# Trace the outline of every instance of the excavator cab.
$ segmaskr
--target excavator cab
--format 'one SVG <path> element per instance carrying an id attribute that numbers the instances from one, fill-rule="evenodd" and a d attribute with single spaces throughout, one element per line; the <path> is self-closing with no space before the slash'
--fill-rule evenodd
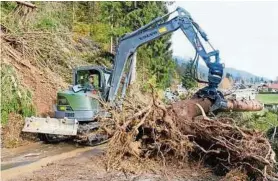
<path id="1" fill-rule="evenodd" d="M 88 66 L 84 67 L 79 67 L 73 70 L 73 85 L 69 87 L 69 90 L 57 92 L 57 103 L 55 111 L 55 118 L 62 118 L 66 117 L 70 119 L 76 119 L 79 121 L 90 121 L 94 119 L 98 114 L 100 110 L 99 100 L 105 100 L 108 88 L 109 87 L 108 82 L 109 76 L 110 78 L 111 71 L 102 67 L 95 67 Z"/>
<path id="2" fill-rule="evenodd" d="M 98 69 L 93 68 L 89 68 L 91 69 L 77 70 L 75 68 L 73 78 L 74 76 L 73 85 L 74 85 L 73 87 L 74 91 L 78 91 L 82 90 L 89 91 L 93 90 L 97 91 L 97 90 L 106 85 L 102 85 L 104 82 L 101 80 L 106 78 L 104 77 L 103 79 L 101 71 Z"/>

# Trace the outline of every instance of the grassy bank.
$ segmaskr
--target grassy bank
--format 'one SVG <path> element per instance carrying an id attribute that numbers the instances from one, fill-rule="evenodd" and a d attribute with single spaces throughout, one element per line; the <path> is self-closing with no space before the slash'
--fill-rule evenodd
<path id="1" fill-rule="evenodd" d="M 10 113 L 20 114 L 21 115 L 25 117 L 25 116 L 29 116 L 34 115 L 35 111 L 34 107 L 32 103 L 32 95 L 29 89 L 26 88 L 21 85 L 19 77 L 13 67 L 3 64 L 1 68 L 1 104 L 2 102 L 1 109 L 1 124 L 4 125 L 8 122 L 8 118 Z"/>
<path id="2" fill-rule="evenodd" d="M 278 94 L 257 94 L 256 99 L 266 104 L 269 104 L 278 103 Z"/>

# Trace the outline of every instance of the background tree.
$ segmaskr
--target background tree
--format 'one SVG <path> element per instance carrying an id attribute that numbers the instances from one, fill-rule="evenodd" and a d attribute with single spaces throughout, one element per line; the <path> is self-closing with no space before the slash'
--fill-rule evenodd
<path id="1" fill-rule="evenodd" d="M 112 22 L 112 25 L 109 34 L 114 37 L 112 38 L 117 40 L 124 34 L 135 30 L 148 23 L 154 19 L 167 13 L 169 13 L 165 2 L 101 2 L 101 8 L 103 12 L 102 17 L 102 21 L 105 22 L 105 21 Z M 174 63 L 172 57 L 172 51 L 170 50 L 171 44 L 170 40 L 172 35 L 168 35 L 147 44 L 138 49 L 137 60 L 137 65 L 138 69 L 143 76 L 143 79 L 147 77 L 152 77 L 154 74 L 156 77 L 156 82 L 159 88 L 165 88 L 169 86 L 171 81 L 174 70 Z"/>
<path id="2" fill-rule="evenodd" d="M 250 83 L 253 84 L 254 82 L 253 78 L 251 76 L 250 81 Z"/>
<path id="3" fill-rule="evenodd" d="M 226 78 L 230 79 L 231 75 L 230 73 L 226 73 Z"/>
<path id="4" fill-rule="evenodd" d="M 192 74 L 191 75 L 193 62 L 191 59 L 186 65 L 185 71 L 184 74 L 182 78 L 182 84 L 186 89 L 190 89 L 198 86 L 198 84 L 196 80 L 194 78 Z"/>

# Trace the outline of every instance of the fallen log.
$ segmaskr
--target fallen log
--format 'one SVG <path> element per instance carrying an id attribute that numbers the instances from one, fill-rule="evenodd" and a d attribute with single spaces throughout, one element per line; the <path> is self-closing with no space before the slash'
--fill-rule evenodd
<path id="1" fill-rule="evenodd" d="M 240 101 L 234 100 L 228 100 L 228 106 L 227 110 L 238 111 L 259 111 L 263 109 L 264 108 L 263 104 L 256 100 L 244 100 Z"/>
<path id="2" fill-rule="evenodd" d="M 30 8 L 37 8 L 35 5 L 29 2 L 23 1 L 16 1 L 18 5 L 19 4 Z"/>
<path id="3" fill-rule="evenodd" d="M 209 99 L 205 98 L 192 98 L 194 99 L 185 100 L 177 102 L 172 104 L 172 108 L 174 112 L 178 112 L 179 113 L 179 117 L 181 117 L 184 119 L 190 120 L 197 116 L 202 114 L 201 110 L 198 108 L 197 104 L 199 104 L 203 109 L 205 113 L 209 112 L 211 105 L 212 107 L 212 103 Z M 218 110 L 221 111 L 259 111 L 263 109 L 263 104 L 255 100 L 244 100 L 240 101 L 234 100 L 228 100 L 226 109 Z"/>

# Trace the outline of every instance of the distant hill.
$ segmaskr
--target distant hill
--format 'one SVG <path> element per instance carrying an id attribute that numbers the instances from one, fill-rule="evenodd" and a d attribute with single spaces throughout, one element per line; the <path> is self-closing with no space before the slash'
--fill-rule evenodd
<path id="1" fill-rule="evenodd" d="M 242 70 L 234 69 L 236 68 L 225 67 L 224 71 L 224 75 L 226 75 L 226 73 L 230 73 L 234 78 L 237 77 L 241 77 L 245 79 L 250 80 L 252 78 L 254 79 L 255 77 L 262 78 L 258 76 L 249 72 Z M 184 62 L 186 64 L 190 59 L 190 57 L 185 57 L 185 58 L 177 56 L 174 56 L 174 60 L 181 66 Z M 208 72 L 208 68 L 206 66 L 199 63 L 199 66 L 198 71 L 205 74 L 207 78 Z M 264 80 L 268 81 L 270 79 L 263 77 Z"/>

